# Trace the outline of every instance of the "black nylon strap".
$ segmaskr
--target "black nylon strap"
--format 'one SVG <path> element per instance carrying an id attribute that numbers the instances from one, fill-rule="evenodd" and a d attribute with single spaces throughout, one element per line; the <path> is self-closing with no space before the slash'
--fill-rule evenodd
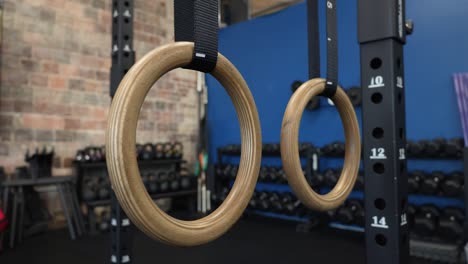
<path id="1" fill-rule="evenodd" d="M 308 35 L 308 44 L 309 66 L 309 79 L 320 78 L 321 74 L 320 63 L 320 53 L 319 30 L 319 15 L 318 0 L 308 0 L 307 3 Z"/>
<path id="2" fill-rule="evenodd" d="M 327 77 L 326 88 L 323 94 L 324 96 L 331 97 L 335 95 L 337 89 L 338 73 L 338 44 L 337 23 L 336 4 L 336 0 L 327 0 L 326 6 L 327 12 L 326 11 L 327 29 Z"/>
<path id="3" fill-rule="evenodd" d="M 218 0 L 174 0 L 174 9 L 175 41 L 187 41 L 195 43 L 195 47 L 192 62 L 187 66 L 185 68 L 199 71 L 207 73 L 211 72 L 216 66 L 218 53 L 218 32 L 219 28 L 218 21 Z"/>
<path id="4" fill-rule="evenodd" d="M 322 95 L 328 97 L 334 96 L 336 92 L 338 79 L 338 49 L 336 4 L 336 0 L 326 0 L 326 8 L 327 48 L 327 76 L 326 87 Z M 308 31 L 309 49 L 309 78 L 312 79 L 321 77 L 320 62 L 319 13 L 318 0 L 307 0 Z"/>

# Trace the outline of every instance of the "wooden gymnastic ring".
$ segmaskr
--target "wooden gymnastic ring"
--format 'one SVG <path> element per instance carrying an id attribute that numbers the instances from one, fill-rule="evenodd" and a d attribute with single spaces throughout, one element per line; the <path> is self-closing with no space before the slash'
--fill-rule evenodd
<path id="1" fill-rule="evenodd" d="M 146 190 L 141 178 L 135 153 L 136 129 L 140 110 L 146 96 L 153 84 L 163 75 L 173 69 L 185 66 L 191 62 L 194 48 L 193 43 L 185 42 L 178 42 L 157 48 L 145 56 L 133 66 L 122 81 L 113 100 L 110 110 L 106 137 L 107 163 L 112 186 L 122 207 L 134 224 L 152 238 L 175 246 L 194 246 L 210 242 L 225 233 L 239 218 L 247 206 L 254 191 L 261 163 L 261 131 L 259 117 L 253 97 L 244 79 L 235 67 L 223 56 L 219 53 L 217 64 L 212 74 L 225 88 L 233 102 L 239 119 L 242 143 L 242 150 L 237 178 L 228 196 L 222 205 L 208 216 L 194 221 L 184 221 L 173 218 L 157 207 Z"/>
<path id="2" fill-rule="evenodd" d="M 283 120 L 281 134 L 281 155 L 284 168 L 289 184 L 299 199 L 308 207 L 316 210 L 323 211 L 334 209 L 338 207 L 346 200 L 353 188 L 356 180 L 360 164 L 361 150 L 360 133 L 358 121 L 353 107 L 348 97 L 342 89 L 338 87 L 336 94 L 331 98 L 338 110 L 345 130 L 345 151 L 344 166 L 339 180 L 334 188 L 327 194 L 321 195 L 312 190 L 303 174 L 299 155 L 298 144 L 298 140 L 299 128 L 303 112 L 307 104 L 313 97 L 321 94 L 325 88 L 325 80 L 321 79 L 313 79 L 303 84 L 293 95 L 287 106 Z"/>

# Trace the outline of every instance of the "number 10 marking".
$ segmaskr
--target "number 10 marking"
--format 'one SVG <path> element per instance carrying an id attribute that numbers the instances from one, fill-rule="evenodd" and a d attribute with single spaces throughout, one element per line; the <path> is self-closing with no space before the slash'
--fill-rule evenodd
<path id="1" fill-rule="evenodd" d="M 370 88 L 376 88 L 385 87 L 384 80 L 382 76 L 371 77 L 371 82 L 369 86 L 367 87 Z"/>

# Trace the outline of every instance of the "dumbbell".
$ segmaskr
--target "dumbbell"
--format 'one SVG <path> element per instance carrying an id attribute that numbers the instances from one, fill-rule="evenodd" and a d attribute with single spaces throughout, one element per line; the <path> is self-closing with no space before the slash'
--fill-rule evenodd
<path id="1" fill-rule="evenodd" d="M 353 212 L 350 207 L 346 206 L 347 205 L 343 205 L 339 207 L 336 213 L 335 217 L 337 221 L 343 224 L 348 225 L 352 224 L 354 220 L 354 217 Z"/>
<path id="2" fill-rule="evenodd" d="M 95 152 L 95 148 L 93 147 L 86 147 L 84 150 L 85 156 L 85 160 L 89 162 L 95 162 L 96 160 Z"/>
<path id="3" fill-rule="evenodd" d="M 326 186 L 332 188 L 335 186 L 338 181 L 339 177 L 339 172 L 334 170 L 335 169 L 327 169 L 324 173 L 324 181 Z"/>
<path id="4" fill-rule="evenodd" d="M 158 179 L 157 175 L 156 175 L 152 172 L 151 172 L 147 174 L 146 178 L 147 184 L 145 182 L 145 186 L 147 186 L 147 191 L 151 194 L 156 194 L 158 191 Z"/>
<path id="5" fill-rule="evenodd" d="M 183 155 L 183 144 L 180 142 L 175 142 L 172 146 L 173 158 L 178 160 L 182 159 Z"/>
<path id="6" fill-rule="evenodd" d="M 425 179 L 425 174 L 424 172 L 419 170 L 415 170 L 409 174 L 408 181 L 408 192 L 411 193 L 418 193 L 420 190 L 423 179 Z"/>
<path id="7" fill-rule="evenodd" d="M 353 223 L 360 226 L 364 226 L 365 224 L 365 214 L 364 207 L 362 201 L 355 199 L 350 199 L 347 204 L 348 204 L 347 207 L 350 208 L 351 211 L 353 215 Z"/>
<path id="8" fill-rule="evenodd" d="M 407 147 L 408 156 L 417 157 L 418 157 L 422 156 L 424 149 L 425 151 L 425 146 L 421 144 L 422 143 L 416 141 L 408 140 L 406 149 Z"/>
<path id="9" fill-rule="evenodd" d="M 279 180 L 279 175 L 277 173 L 277 169 L 274 167 L 270 167 L 266 170 L 268 170 L 267 175 L 267 181 L 271 183 L 277 183 Z"/>
<path id="10" fill-rule="evenodd" d="M 361 105 L 362 103 L 362 95 L 361 88 L 359 87 L 352 87 L 347 90 L 346 89 L 346 94 L 347 94 L 352 104 L 352 105 L 356 107 Z"/>
<path id="11" fill-rule="evenodd" d="M 154 149 L 154 157 L 156 160 L 160 160 L 164 158 L 164 147 L 162 143 L 156 143 L 156 145 L 155 143 L 153 147 Z"/>
<path id="12" fill-rule="evenodd" d="M 96 155 L 96 148 L 94 147 L 86 147 L 88 148 L 84 148 L 86 149 L 84 150 L 86 154 L 89 158 L 89 160 L 87 161 L 93 162 L 97 162 L 98 160 L 97 156 Z"/>
<path id="13" fill-rule="evenodd" d="M 97 191 L 99 200 L 106 200 L 110 198 L 111 192 L 110 187 L 110 183 L 109 179 L 106 174 L 106 176 L 105 177 L 101 177 L 99 180 L 98 189 Z"/>
<path id="14" fill-rule="evenodd" d="M 445 146 L 445 152 L 448 157 L 458 158 L 462 157 L 464 144 L 464 140 L 461 138 L 458 138 L 454 139 L 448 140 Z"/>
<path id="15" fill-rule="evenodd" d="M 445 156 L 443 152 L 447 142 L 445 139 L 440 138 L 429 141 L 427 141 L 425 149 L 425 152 L 426 156 L 433 157 Z"/>
<path id="16" fill-rule="evenodd" d="M 301 143 L 299 146 L 299 151 L 302 155 L 303 154 L 307 153 L 307 151 L 312 150 L 314 148 L 313 144 L 309 143 Z"/>
<path id="17" fill-rule="evenodd" d="M 157 176 L 159 185 L 159 191 L 162 193 L 168 192 L 170 189 L 169 183 L 168 180 L 168 173 L 164 171 L 160 171 Z"/>
<path id="18" fill-rule="evenodd" d="M 75 156 L 75 160 L 78 162 L 89 162 L 91 160 L 90 156 L 85 152 L 87 151 L 82 150 L 78 150 Z"/>
<path id="19" fill-rule="evenodd" d="M 88 201 L 93 201 L 97 199 L 96 184 L 95 180 L 93 179 L 86 179 L 83 181 L 82 190 L 82 196 L 83 200 Z"/>
<path id="20" fill-rule="evenodd" d="M 441 187 L 442 191 L 445 196 L 454 197 L 459 197 L 463 195 L 464 191 L 464 174 L 461 172 L 452 172 L 451 174 L 447 175 L 441 185 Z"/>
<path id="21" fill-rule="evenodd" d="M 95 160 L 92 161 L 96 162 L 100 162 L 105 161 L 105 158 L 102 147 L 95 147 Z"/>
<path id="22" fill-rule="evenodd" d="M 163 146 L 164 159 L 172 159 L 173 157 L 173 151 L 172 144 L 170 143 L 164 143 Z"/>
<path id="23" fill-rule="evenodd" d="M 463 227 L 465 217 L 462 209 L 451 207 L 447 207 L 442 210 L 442 214 L 439 221 L 438 235 L 441 237 L 451 240 L 451 241 L 462 238 L 464 230 Z"/>
<path id="24" fill-rule="evenodd" d="M 286 204 L 284 207 L 284 212 L 288 215 L 293 216 L 297 216 L 302 217 L 306 215 L 307 214 L 307 210 L 303 205 L 300 200 L 295 199 L 295 200 L 291 202 Z"/>
<path id="25" fill-rule="evenodd" d="M 414 219 L 414 229 L 417 234 L 424 236 L 432 236 L 438 228 L 440 213 L 437 207 L 433 205 L 423 205 L 418 209 Z"/>
<path id="26" fill-rule="evenodd" d="M 248 206 L 249 209 L 256 210 L 258 206 L 257 199 L 258 193 L 256 192 L 254 192 L 251 199 L 250 200 Z"/>
<path id="27" fill-rule="evenodd" d="M 109 213 L 104 211 L 101 215 L 101 220 L 99 224 L 99 231 L 105 233 L 103 232 L 108 232 L 110 230 L 111 218 L 110 214 Z"/>
<path id="28" fill-rule="evenodd" d="M 270 209 L 269 197 L 269 193 L 267 192 L 259 192 L 257 200 L 258 206 L 257 208 L 260 210 L 265 211 L 269 211 Z"/>
<path id="29" fill-rule="evenodd" d="M 281 202 L 279 193 L 273 192 L 271 193 L 270 193 L 269 197 L 270 211 L 276 213 L 282 213 L 284 209 L 283 205 Z"/>
<path id="30" fill-rule="evenodd" d="M 155 158 L 155 153 L 153 144 L 149 143 L 146 143 L 143 147 L 140 155 L 142 160 L 151 160 Z"/>
<path id="31" fill-rule="evenodd" d="M 263 165 L 260 169 L 259 176 L 259 178 L 258 178 L 260 182 L 267 182 L 268 180 L 268 175 L 269 171 L 268 167 L 264 166 Z"/>
<path id="32" fill-rule="evenodd" d="M 180 187 L 180 183 L 179 178 L 180 177 L 178 173 L 170 171 L 168 174 L 169 188 L 171 192 L 175 192 L 179 191 Z"/>
<path id="33" fill-rule="evenodd" d="M 435 171 L 431 173 L 426 175 L 423 180 L 421 184 L 421 193 L 428 195 L 435 195 L 439 194 L 440 190 L 440 187 L 444 179 L 444 174 L 440 171 Z"/>
<path id="34" fill-rule="evenodd" d="M 228 145 L 223 149 L 224 151 L 225 152 L 229 154 L 239 154 L 241 151 L 241 146 L 237 144 L 232 144 Z"/>
<path id="35" fill-rule="evenodd" d="M 194 177 L 190 176 L 181 176 L 180 179 L 180 188 L 183 190 L 187 190 L 191 189 L 194 184 Z"/>
<path id="36" fill-rule="evenodd" d="M 339 141 L 335 141 L 335 142 L 326 145 L 322 148 L 322 152 L 326 155 L 333 156 L 343 156 L 345 151 L 345 147 L 344 143 Z"/>
<path id="37" fill-rule="evenodd" d="M 278 183 L 283 184 L 287 184 L 287 178 L 286 174 L 283 169 L 284 168 L 278 168 L 277 172 L 278 176 Z"/>

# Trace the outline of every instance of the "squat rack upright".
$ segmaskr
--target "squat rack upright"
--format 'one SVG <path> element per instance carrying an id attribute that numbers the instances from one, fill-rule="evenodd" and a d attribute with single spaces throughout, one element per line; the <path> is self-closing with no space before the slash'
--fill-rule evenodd
<path id="1" fill-rule="evenodd" d="M 361 82 L 363 103 L 362 108 L 362 120 L 363 156 L 365 179 L 365 201 L 366 223 L 365 229 L 366 245 L 366 258 L 368 264 L 392 264 L 409 262 L 409 234 L 407 218 L 408 198 L 407 182 L 406 141 L 405 95 L 403 47 L 406 41 L 406 35 L 411 32 L 410 24 L 405 21 L 405 0 L 388 0 L 384 1 L 366 0 L 358 0 L 358 38 L 360 43 L 361 57 Z"/>

